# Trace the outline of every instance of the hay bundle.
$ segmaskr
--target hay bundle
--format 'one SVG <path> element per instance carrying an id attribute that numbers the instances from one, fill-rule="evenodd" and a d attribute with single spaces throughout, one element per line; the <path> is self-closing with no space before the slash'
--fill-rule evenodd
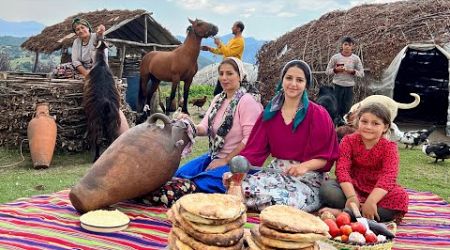
<path id="1" fill-rule="evenodd" d="M 32 119 L 37 102 L 47 101 L 50 106 L 50 114 L 55 116 L 58 130 L 57 135 L 57 148 L 69 151 L 82 151 L 88 149 L 88 144 L 86 138 L 86 120 L 83 108 L 81 105 L 83 97 L 83 84 L 82 80 L 76 80 L 54 79 L 33 76 L 29 77 L 17 76 L 13 74 L 9 74 L 0 81 L 0 122 L 0 146 L 14 147 L 20 144 L 21 140 L 27 138 L 27 130 L 28 122 Z M 124 97 L 126 88 L 121 81 L 117 81 L 117 85 L 121 96 L 121 108 L 128 120 L 129 124 L 133 124 L 135 116 L 128 106 L 124 101 Z"/>
<path id="2" fill-rule="evenodd" d="M 353 36 L 358 42 L 354 52 L 360 56 L 366 70 L 366 76 L 356 89 L 355 99 L 359 100 L 366 96 L 368 91 L 368 85 L 379 79 L 384 69 L 388 67 L 394 57 L 405 45 L 416 42 L 448 42 L 447 31 L 450 24 L 450 1 L 432 0 L 413 0 L 382 4 L 367 4 L 355 7 L 345 11 L 335 11 L 327 13 L 317 20 L 312 21 L 289 32 L 274 41 L 265 44 L 260 50 L 257 56 L 259 64 L 259 80 L 265 84 L 261 86 L 262 100 L 264 104 L 270 99 L 274 92 L 275 85 L 281 69 L 285 63 L 293 59 L 302 59 L 309 63 L 315 73 L 316 90 L 318 85 L 331 84 L 331 79 L 323 74 L 328 62 L 332 55 L 338 52 L 340 38 L 345 35 Z"/>

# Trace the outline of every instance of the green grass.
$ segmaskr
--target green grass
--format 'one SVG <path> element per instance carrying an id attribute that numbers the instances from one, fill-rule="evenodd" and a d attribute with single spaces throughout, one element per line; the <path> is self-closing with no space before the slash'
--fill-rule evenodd
<path id="1" fill-rule="evenodd" d="M 87 153 L 69 154 L 71 153 L 58 153 L 54 156 L 52 164 L 50 168 L 45 170 L 36 170 L 32 169 L 29 153 L 25 152 L 25 161 L 17 166 L 5 168 L 0 168 L 0 203 L 11 201 L 21 197 L 28 197 L 33 195 L 50 193 L 69 188 L 75 184 L 91 167 L 91 155 Z M 399 179 L 399 183 L 405 187 L 420 191 L 430 191 L 440 196 L 450 202 L 449 175 L 450 177 L 450 162 L 443 162 L 433 163 L 433 159 L 426 156 L 418 149 L 411 150 L 407 150 L 400 148 L 400 154 L 401 162 Z M 0 148 L 0 166 L 2 166 L 20 160 L 19 152 Z M 182 160 L 182 164 L 197 156 L 206 152 L 208 147 L 208 142 L 206 138 L 198 138 L 191 155 L 187 158 Z"/>

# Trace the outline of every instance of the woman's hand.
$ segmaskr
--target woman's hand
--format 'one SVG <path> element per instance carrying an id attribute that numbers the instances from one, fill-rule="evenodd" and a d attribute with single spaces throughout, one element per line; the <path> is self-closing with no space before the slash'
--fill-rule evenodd
<path id="1" fill-rule="evenodd" d="M 210 170 L 214 169 L 218 167 L 224 166 L 224 165 L 228 164 L 228 161 L 224 159 L 216 159 L 214 160 L 210 163 L 206 169 L 206 170 Z"/>
<path id="2" fill-rule="evenodd" d="M 185 119 L 189 119 L 191 122 L 192 120 L 191 118 L 188 114 L 180 112 L 175 118 L 177 120 Z"/>
<path id="3" fill-rule="evenodd" d="M 377 205 L 376 203 L 371 201 L 368 199 L 362 206 L 362 216 L 369 219 L 375 219 L 379 221 L 380 219 L 380 218 L 377 212 Z"/>
<path id="4" fill-rule="evenodd" d="M 286 172 L 287 175 L 298 177 L 296 176 L 302 176 L 310 170 L 305 166 L 302 164 L 292 164 Z"/>
<path id="5" fill-rule="evenodd" d="M 101 36 L 102 35 L 104 34 L 105 30 L 106 30 L 104 24 L 103 26 L 102 24 L 98 26 L 97 29 L 96 33 Z"/>

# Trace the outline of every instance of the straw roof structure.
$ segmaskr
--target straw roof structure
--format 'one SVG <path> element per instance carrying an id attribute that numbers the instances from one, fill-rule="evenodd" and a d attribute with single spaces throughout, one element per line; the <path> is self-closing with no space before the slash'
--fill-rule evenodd
<path id="1" fill-rule="evenodd" d="M 316 85 L 331 84 L 331 78 L 324 76 L 324 71 L 331 56 L 339 51 L 341 37 L 348 35 L 356 39 L 357 43 L 354 52 L 361 57 L 367 76 L 363 81 L 367 83 L 379 80 L 383 72 L 390 64 L 392 60 L 403 47 L 412 43 L 423 43 L 428 42 L 435 43 L 448 42 L 448 29 L 450 25 L 450 1 L 444 0 L 411 0 L 382 4 L 368 4 L 357 6 L 345 11 L 340 10 L 327 13 L 318 19 L 296 28 L 277 39 L 265 44 L 258 53 L 257 57 L 259 65 L 259 80 L 264 83 L 261 87 L 263 103 L 267 102 L 274 93 L 275 85 L 279 78 L 279 73 L 285 63 L 293 59 L 302 59 L 309 63 L 314 71 Z M 358 88 L 356 92 L 364 90 Z M 358 99 L 362 97 L 354 96 Z"/>
<path id="2" fill-rule="evenodd" d="M 89 21 L 94 30 L 98 25 L 103 24 L 106 28 L 105 36 L 109 39 L 114 39 L 116 44 L 122 41 L 129 41 L 133 42 L 138 46 L 146 43 L 152 43 L 162 45 L 176 45 L 180 43 L 170 32 L 159 24 L 152 18 L 150 13 L 145 10 L 107 10 L 105 9 L 96 11 L 84 13 L 80 13 L 66 18 L 63 22 L 47 27 L 38 35 L 31 37 L 20 46 L 23 48 L 35 52 L 51 53 L 59 49 L 71 47 L 76 36 L 72 29 L 72 20 L 76 17 L 80 17 Z M 145 41 L 145 29 L 147 26 L 147 41 Z"/>

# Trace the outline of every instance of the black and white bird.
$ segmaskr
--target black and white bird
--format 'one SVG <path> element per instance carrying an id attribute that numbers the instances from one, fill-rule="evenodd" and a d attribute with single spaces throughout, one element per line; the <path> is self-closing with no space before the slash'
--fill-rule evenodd
<path id="1" fill-rule="evenodd" d="M 404 144 L 407 146 L 404 148 L 408 148 L 409 145 L 411 149 L 415 146 L 421 145 L 422 144 L 428 141 L 428 138 L 432 132 L 437 128 L 434 125 L 427 129 L 426 129 L 411 131 L 404 132 L 404 133 L 399 140 L 399 142 Z"/>
<path id="2" fill-rule="evenodd" d="M 435 158 L 435 164 L 440 159 L 443 161 L 450 158 L 450 145 L 446 143 L 442 142 L 438 142 L 440 143 L 435 143 L 429 144 L 427 143 L 422 146 L 422 151 L 428 156 Z"/>

